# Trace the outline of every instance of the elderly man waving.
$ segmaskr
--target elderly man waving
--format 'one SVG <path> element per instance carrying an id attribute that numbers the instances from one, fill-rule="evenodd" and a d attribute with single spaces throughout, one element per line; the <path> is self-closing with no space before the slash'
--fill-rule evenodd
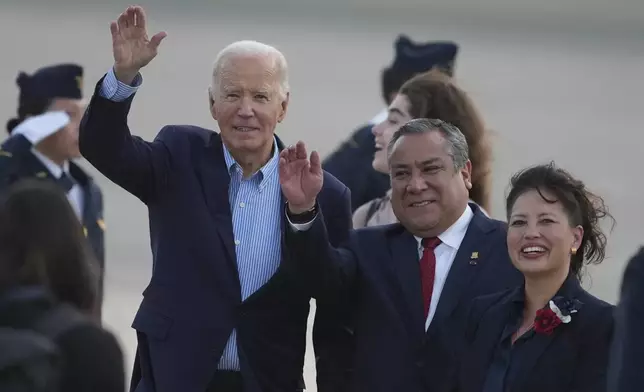
<path id="1" fill-rule="evenodd" d="M 139 7 L 129 7 L 111 26 L 115 65 L 98 84 L 81 126 L 80 151 L 101 173 L 145 203 L 148 207 L 154 270 L 133 325 L 137 332 L 138 348 L 131 390 L 136 391 L 181 392 L 226 391 L 295 391 L 301 389 L 309 298 L 298 281 L 291 281 L 281 269 L 284 205 L 279 180 L 279 150 L 284 147 L 274 134 L 275 126 L 285 118 L 289 100 L 287 65 L 284 56 L 273 47 L 255 42 L 237 42 L 222 50 L 215 61 L 210 97 L 211 116 L 218 122 L 220 133 L 194 126 L 164 126 L 152 143 L 131 135 L 126 121 L 134 93 L 142 82 L 139 71 L 154 58 L 165 33 L 159 33 L 148 39 L 144 11 Z M 346 238 L 350 228 L 350 195 L 347 188 L 330 175 L 326 174 L 320 201 L 331 213 L 326 223 L 338 243 Z"/>

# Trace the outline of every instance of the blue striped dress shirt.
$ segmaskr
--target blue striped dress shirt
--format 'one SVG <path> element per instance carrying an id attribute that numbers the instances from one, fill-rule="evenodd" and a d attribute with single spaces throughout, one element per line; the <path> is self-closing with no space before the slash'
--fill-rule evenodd
<path id="1" fill-rule="evenodd" d="M 257 172 L 248 178 L 243 178 L 243 171 L 224 145 L 224 154 L 226 166 L 230 175 L 229 198 L 233 223 L 238 273 L 241 285 L 241 297 L 243 301 L 264 285 L 271 278 L 278 268 L 281 260 L 281 193 L 278 170 L 279 158 L 277 143 L 275 140 L 273 154 L 270 160 Z M 138 74 L 131 86 L 117 80 L 112 69 L 104 79 L 99 92 L 101 96 L 116 102 L 124 101 L 137 91 L 142 82 L 142 76 Z M 233 329 L 217 368 L 225 370 L 240 370 L 238 353 L 236 331 Z"/>

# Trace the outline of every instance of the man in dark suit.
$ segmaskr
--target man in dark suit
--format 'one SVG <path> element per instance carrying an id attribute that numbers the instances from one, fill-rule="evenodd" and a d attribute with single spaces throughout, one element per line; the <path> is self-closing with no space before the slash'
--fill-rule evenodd
<path id="1" fill-rule="evenodd" d="M 324 160 L 322 167 L 341 181 L 351 190 L 352 198 L 352 210 L 356 209 L 365 203 L 379 197 L 383 196 L 390 187 L 388 176 L 373 169 L 372 164 L 375 151 L 375 143 L 372 127 L 387 119 L 387 110 L 385 109 L 368 123 L 360 127 L 330 155 Z M 445 41 L 422 43 L 413 42 L 408 36 L 402 34 L 397 37 L 394 45 L 395 55 L 393 63 L 382 71 L 381 88 L 384 101 L 388 107 L 400 88 L 405 82 L 416 74 L 428 71 L 433 68 L 439 68 L 449 75 L 453 75 L 454 69 L 454 63 L 459 47 L 453 42 Z"/>
<path id="2" fill-rule="evenodd" d="M 630 392 L 641 391 L 644 384 L 644 373 L 641 366 L 644 355 L 644 313 L 644 247 L 641 247 L 628 263 L 623 275 L 623 280 L 621 290 L 621 297 L 616 310 L 616 320 L 608 376 L 608 392 Z"/>
<path id="3" fill-rule="evenodd" d="M 9 121 L 7 127 L 10 137 L 3 142 L 0 152 L 0 185 L 4 190 L 10 184 L 22 178 L 31 177 L 54 181 L 64 189 L 71 205 L 81 221 L 87 238 L 99 263 L 98 290 L 96 309 L 96 318 L 101 320 L 105 258 L 104 243 L 103 197 L 101 190 L 89 175 L 73 160 L 80 157 L 78 142 L 79 124 L 83 113 L 82 88 L 83 68 L 75 64 L 60 64 L 41 68 L 31 75 L 21 72 L 16 80 L 20 89 L 18 117 Z"/>
<path id="4" fill-rule="evenodd" d="M 410 122 L 397 131 L 389 147 L 390 174 L 392 185 L 392 205 L 400 224 L 356 230 L 341 248 L 333 247 L 328 240 L 329 232 L 322 218 L 327 213 L 319 202 L 319 193 L 324 181 L 321 168 L 313 155 L 309 162 L 302 144 L 281 154 L 282 189 L 288 201 L 287 217 L 291 230 L 287 231 L 285 267 L 308 284 L 314 297 L 354 303 L 356 344 L 355 353 L 355 373 L 352 389 L 358 391 L 446 391 L 453 379 L 454 361 L 462 352 L 464 341 L 454 329 L 464 329 L 466 309 L 474 297 L 503 290 L 520 284 L 522 277 L 509 260 L 506 244 L 506 229 L 504 223 L 487 218 L 476 205 L 467 203 L 471 169 L 465 137 L 457 128 L 439 120 L 418 119 Z M 448 324 L 451 331 L 441 330 Z"/>
<path id="5" fill-rule="evenodd" d="M 390 180 L 388 175 L 380 173 L 373 168 L 372 164 L 376 150 L 374 136 L 372 132 L 373 126 L 387 120 L 387 110 L 385 109 L 368 123 L 360 127 L 329 156 L 322 163 L 323 169 L 332 174 L 346 185 L 350 189 L 352 198 L 352 212 L 367 202 L 383 196 L 390 187 Z M 350 319 L 349 310 L 329 305 L 317 299 L 317 310 L 313 332 L 313 340 L 315 352 L 318 381 L 318 391 L 323 392 L 342 392 L 347 379 L 351 373 L 350 361 L 353 344 L 353 332 L 345 323 L 337 321 Z M 454 62 L 459 48 L 454 42 L 439 42 L 417 43 L 401 33 L 394 44 L 395 56 L 392 64 L 383 70 L 381 84 L 382 96 L 388 107 L 401 86 L 409 79 L 415 75 L 437 67 L 452 76 L 454 71 Z"/>
<path id="6" fill-rule="evenodd" d="M 104 175 L 144 202 L 149 210 L 153 273 L 132 326 L 137 330 L 138 348 L 131 386 L 132 391 L 181 392 L 284 392 L 301 390 L 310 297 L 301 283 L 290 279 L 281 268 L 284 201 L 280 188 L 278 168 L 279 152 L 283 147 L 273 132 L 286 114 L 289 96 L 287 65 L 283 55 L 273 47 L 253 41 L 235 42 L 221 51 L 215 62 L 212 84 L 209 93 L 212 116 L 218 122 L 220 133 L 194 126 L 165 125 L 152 143 L 131 135 L 126 120 L 136 88 L 141 84 L 140 69 L 152 60 L 165 33 L 160 33 L 148 39 L 143 8 L 130 6 L 111 26 L 115 65 L 98 84 L 81 125 L 80 144 L 82 154 Z M 333 233 L 331 240 L 336 243 L 347 239 L 351 224 L 350 191 L 331 175 L 325 174 L 325 185 L 321 192 L 320 203 L 333 212 L 325 222 Z"/>

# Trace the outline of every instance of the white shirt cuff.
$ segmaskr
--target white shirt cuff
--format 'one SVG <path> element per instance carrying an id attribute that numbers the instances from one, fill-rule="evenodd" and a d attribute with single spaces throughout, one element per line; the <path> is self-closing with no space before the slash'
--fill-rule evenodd
<path id="1" fill-rule="evenodd" d="M 289 217 L 287 212 L 286 211 L 286 216 L 290 226 L 294 231 L 306 231 L 310 229 L 314 222 L 317 217 L 317 213 L 316 216 L 310 221 L 305 223 L 299 224 L 292 223 Z"/>
<path id="2" fill-rule="evenodd" d="M 53 111 L 51 112 L 47 112 L 37 116 L 29 117 L 15 128 L 12 133 L 23 135 L 33 145 L 35 145 L 49 136 L 57 132 L 70 123 L 70 117 L 65 111 Z"/>

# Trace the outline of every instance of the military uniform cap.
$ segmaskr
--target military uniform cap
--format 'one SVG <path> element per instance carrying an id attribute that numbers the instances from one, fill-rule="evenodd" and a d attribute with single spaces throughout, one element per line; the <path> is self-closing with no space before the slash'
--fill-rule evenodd
<path id="1" fill-rule="evenodd" d="M 407 35 L 400 34 L 395 43 L 395 57 L 391 68 L 395 70 L 406 71 L 410 71 L 416 73 L 422 73 L 436 67 L 442 69 L 451 74 L 453 71 L 454 62 L 459 48 L 456 43 L 449 41 L 439 41 L 424 43 L 414 43 Z"/>
<path id="2" fill-rule="evenodd" d="M 397 91 L 407 80 L 420 73 L 426 72 L 432 69 L 439 69 L 453 77 L 455 60 L 459 50 L 459 46 L 455 43 L 451 41 L 434 41 L 423 43 L 418 43 L 413 41 L 406 35 L 400 34 L 397 38 L 394 44 L 395 56 L 391 65 L 383 70 L 382 75 L 382 91 L 384 100 L 389 101 L 389 95 Z"/>
<path id="3" fill-rule="evenodd" d="M 21 72 L 18 76 L 17 83 L 20 88 L 21 97 L 32 99 L 50 99 L 59 98 L 82 99 L 83 77 L 83 68 L 75 64 L 59 64 L 45 67 L 38 69 L 31 75 Z"/>

